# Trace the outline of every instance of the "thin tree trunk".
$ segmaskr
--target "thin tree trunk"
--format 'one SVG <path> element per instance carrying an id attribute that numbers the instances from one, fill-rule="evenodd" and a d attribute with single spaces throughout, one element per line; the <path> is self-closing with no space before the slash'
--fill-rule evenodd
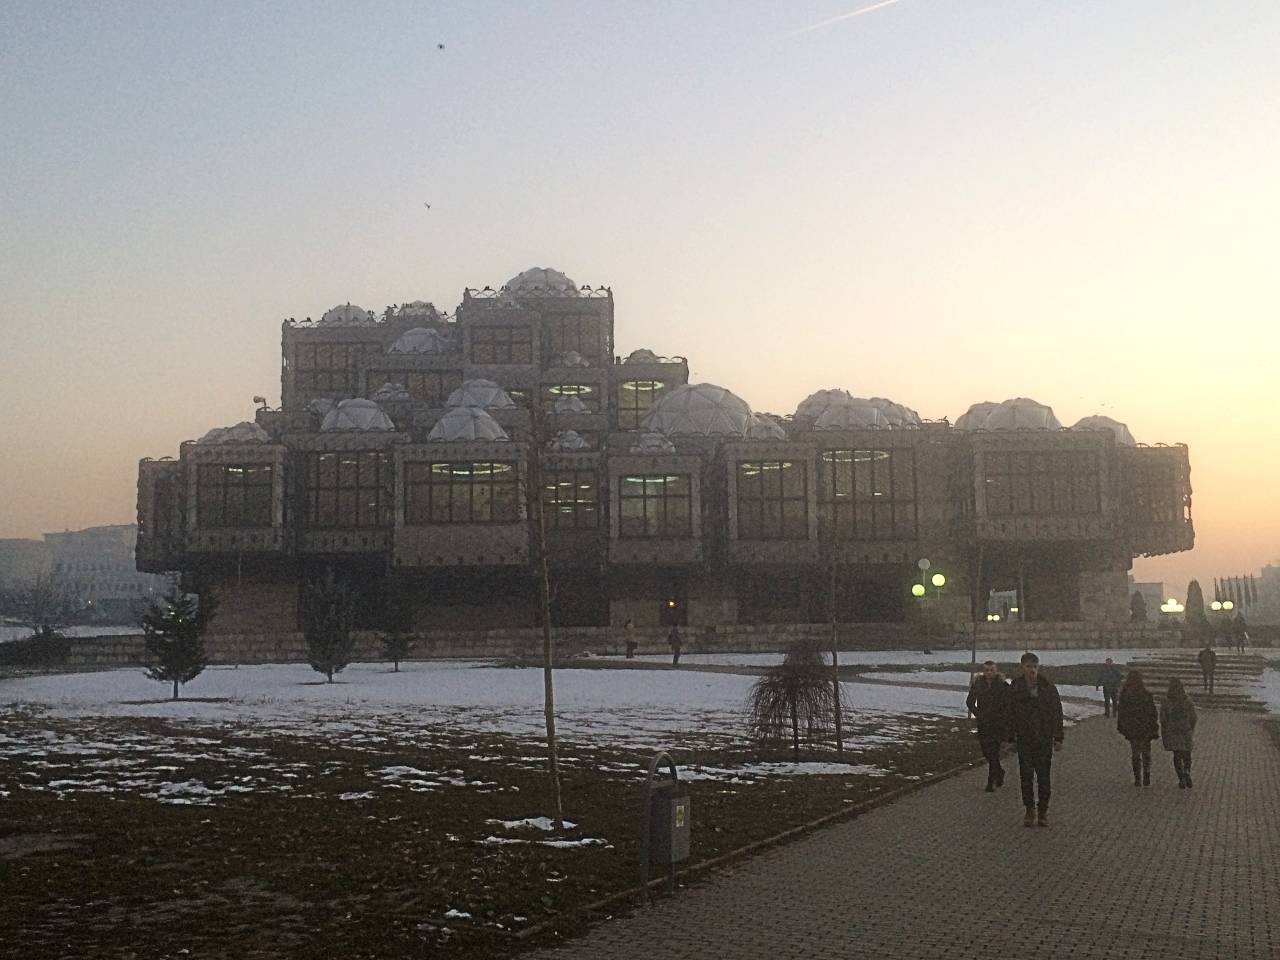
<path id="1" fill-rule="evenodd" d="M 793 754 L 795 762 L 799 762 L 800 757 L 799 746 L 799 733 L 797 707 L 793 699 L 791 706 L 791 718 L 793 733 Z"/>
<path id="2" fill-rule="evenodd" d="M 179 683 L 177 679 L 174 679 L 173 684 L 173 690 L 172 699 L 177 701 L 179 694 Z"/>
<path id="3" fill-rule="evenodd" d="M 832 664 L 833 702 L 837 758 L 843 759 L 843 742 L 840 681 L 839 672 L 836 613 L 836 592 L 837 580 L 835 558 L 834 527 L 833 527 L 831 550 L 831 595 L 830 600 L 831 614 L 830 619 Z"/>

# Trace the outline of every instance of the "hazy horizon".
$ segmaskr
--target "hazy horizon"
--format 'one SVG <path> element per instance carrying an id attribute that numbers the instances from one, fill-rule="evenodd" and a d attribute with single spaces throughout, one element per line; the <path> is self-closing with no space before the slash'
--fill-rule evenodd
<path id="1" fill-rule="evenodd" d="M 7 297 L 0 379 L 8 469 L 0 475 L 0 538 L 134 520 L 138 458 L 170 456 L 210 428 L 252 418 L 255 393 L 279 403 L 279 323 L 350 301 L 371 309 L 420 298 L 452 311 L 465 286 L 496 285 L 532 265 L 615 290 L 618 352 L 644 347 L 689 357 L 692 380 L 726 385 L 760 410 L 788 414 L 807 393 L 829 386 L 900 401 L 931 419 L 958 417 L 973 402 L 1027 395 L 1051 406 L 1064 425 L 1098 412 L 1126 422 L 1140 442 L 1190 445 L 1196 550 L 1134 562 L 1134 575 L 1182 590 L 1189 579 L 1251 573 L 1280 556 L 1280 500 L 1265 483 L 1280 465 L 1280 432 L 1271 420 L 1277 357 L 1280 121 L 1280 6 L 1258 2 L 1028 4 L 902 0 L 850 18 L 860 2 L 663 4 L 605 8 L 585 3 L 239 7 L 13 3 L 0 11 L 0 116 L 10 136 L 0 191 L 0 274 Z"/>

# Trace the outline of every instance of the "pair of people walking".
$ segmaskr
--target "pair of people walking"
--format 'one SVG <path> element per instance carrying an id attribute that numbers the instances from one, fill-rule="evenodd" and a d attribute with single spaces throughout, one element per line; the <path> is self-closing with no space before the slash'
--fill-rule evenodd
<path id="1" fill-rule="evenodd" d="M 1157 713 L 1153 695 L 1146 689 L 1141 671 L 1133 670 L 1128 675 L 1121 690 L 1117 708 L 1117 730 L 1130 742 L 1132 767 L 1135 786 L 1150 786 L 1151 742 L 1159 738 L 1165 750 L 1172 753 L 1174 767 L 1180 789 L 1192 789 L 1191 766 L 1197 713 L 1181 681 L 1176 677 L 1170 679 L 1167 694 Z"/>
<path id="2" fill-rule="evenodd" d="M 1021 674 L 1009 684 L 999 673 L 993 661 L 986 661 L 967 698 L 967 705 L 977 720 L 979 741 L 988 764 L 987 792 L 996 790 L 1004 783 L 1004 771 L 1000 761 L 1000 745 L 1008 740 L 1016 744 L 1025 826 L 1049 827 L 1047 815 L 1051 796 L 1051 773 L 1053 753 L 1061 748 L 1064 741 L 1063 711 L 1060 696 L 1055 685 L 1039 672 L 1039 657 L 1027 651 L 1021 658 Z"/>

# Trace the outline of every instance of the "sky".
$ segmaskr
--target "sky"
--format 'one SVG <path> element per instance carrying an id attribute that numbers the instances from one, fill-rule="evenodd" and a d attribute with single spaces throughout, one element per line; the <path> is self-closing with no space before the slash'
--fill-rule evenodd
<path id="1" fill-rule="evenodd" d="M 784 413 L 824 386 L 895 399 L 931 418 L 957 417 L 973 402 L 1027 395 L 1051 406 L 1064 424 L 1098 412 L 1126 421 L 1140 442 L 1190 445 L 1197 547 L 1189 553 L 1135 561 L 1134 574 L 1184 588 L 1188 578 L 1246 573 L 1280 557 L 1280 429 L 1275 425 L 1280 307 L 1280 6 L 1271 0 L 898 0 L 849 18 L 870 0 L 667 3 L 68 3 L 13 0 L 0 6 L 0 411 L 0 538 L 133 520 L 138 458 L 176 455 L 181 440 L 251 417 L 255 393 L 279 403 L 279 322 L 350 302 L 372 309 L 420 298 L 452 311 L 466 286 L 498 285 L 528 266 L 550 266 L 615 292 L 618 352 L 642 346 L 689 357 L 693 379 L 727 385 L 759 410 Z"/>

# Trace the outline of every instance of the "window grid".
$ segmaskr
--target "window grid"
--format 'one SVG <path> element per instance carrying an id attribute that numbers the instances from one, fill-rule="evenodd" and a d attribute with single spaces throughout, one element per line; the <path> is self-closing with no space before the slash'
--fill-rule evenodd
<path id="1" fill-rule="evenodd" d="M 543 386 L 543 405 L 545 410 L 553 412 L 555 402 L 561 398 L 575 397 L 583 403 L 589 411 L 594 413 L 599 411 L 600 398 L 595 385 L 578 383 L 565 383 L 561 384 L 548 384 Z"/>
<path id="2" fill-rule="evenodd" d="M 474 327 L 471 331 L 471 347 L 472 363 L 477 364 L 507 365 L 532 363 L 532 342 L 531 331 L 528 326 L 493 326 L 491 327 Z"/>
<path id="3" fill-rule="evenodd" d="M 374 528 L 392 526 L 394 495 L 393 467 L 389 454 L 381 451 L 352 451 L 348 452 L 314 452 L 309 455 L 306 494 L 306 519 L 309 525 L 321 528 Z"/>
<path id="4" fill-rule="evenodd" d="M 807 465 L 802 461 L 754 461 L 738 463 L 736 480 L 737 494 L 737 529 L 739 539 L 808 539 L 807 488 Z"/>
<path id="5" fill-rule="evenodd" d="M 1166 464 L 1143 464 L 1138 467 L 1134 489 L 1136 515 L 1145 522 L 1158 523 L 1174 523 L 1186 519 L 1185 505 L 1179 481 L 1180 472 L 1176 467 Z"/>
<path id="6" fill-rule="evenodd" d="M 199 464 L 197 475 L 197 522 L 200 527 L 255 527 L 272 526 L 272 499 L 273 467 L 269 464 Z"/>
<path id="7" fill-rule="evenodd" d="M 993 516 L 1034 515 L 1085 515 L 1101 513 L 1098 454 L 1088 451 L 1054 451 L 1050 452 L 995 452 L 985 454 L 983 467 L 987 514 Z"/>
<path id="8" fill-rule="evenodd" d="M 405 486 L 406 490 L 405 521 L 407 525 L 497 523 L 519 522 L 518 488 L 518 472 L 515 462 L 433 462 L 405 464 Z"/>
<path id="9" fill-rule="evenodd" d="M 438 371 L 434 370 L 423 371 L 417 370 L 370 370 L 366 377 L 366 393 L 370 395 L 375 392 L 385 383 L 400 383 L 414 400 L 427 403 L 435 407 L 443 406 L 449 395 L 463 384 L 461 371 L 453 370 Z"/>
<path id="10" fill-rule="evenodd" d="M 617 404 L 619 429 L 627 430 L 638 429 L 641 422 L 655 401 L 661 396 L 665 389 L 665 382 L 652 380 L 638 380 L 619 383 Z"/>
<path id="11" fill-rule="evenodd" d="M 323 393 L 335 393 L 350 396 L 356 392 L 359 361 L 366 351 L 366 345 L 361 343 L 302 343 L 296 347 L 296 367 L 294 377 L 295 389 Z"/>
<path id="12" fill-rule="evenodd" d="M 544 517 L 549 528 L 566 529 L 593 529 L 597 526 L 599 517 L 597 480 L 595 470 L 555 470 L 544 473 L 543 496 Z"/>
<path id="13" fill-rule="evenodd" d="M 822 452 L 819 464 L 819 498 L 822 509 L 824 536 L 831 536 L 833 521 L 835 539 L 873 541 L 913 539 L 917 537 L 915 458 L 913 449 L 895 449 L 827 450 Z"/>
<path id="14" fill-rule="evenodd" d="M 586 316 L 566 316 L 554 318 L 547 322 L 545 335 L 548 357 L 574 350 L 594 365 L 598 365 L 604 362 L 605 354 L 605 343 L 603 326 L 598 317 Z"/>
<path id="15" fill-rule="evenodd" d="M 621 538 L 643 538 L 648 537 L 679 538 L 692 536 L 691 484 L 689 475 L 632 475 L 621 477 L 619 492 L 620 519 L 619 534 Z"/>

